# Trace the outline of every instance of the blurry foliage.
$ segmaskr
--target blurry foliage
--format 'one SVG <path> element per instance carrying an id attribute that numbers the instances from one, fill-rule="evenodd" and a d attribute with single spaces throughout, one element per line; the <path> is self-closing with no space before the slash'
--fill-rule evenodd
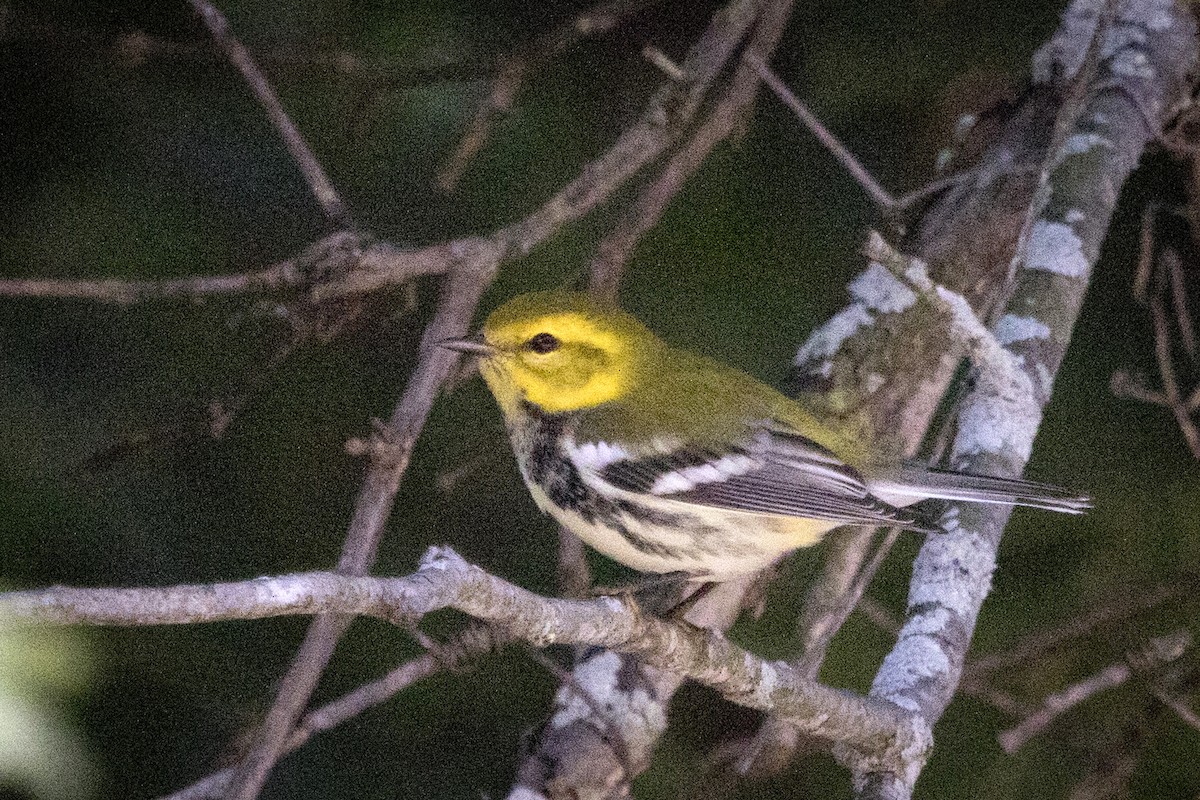
<path id="1" fill-rule="evenodd" d="M 222 440 L 167 436 L 97 471 L 87 459 L 130 435 L 185 423 L 256 375 L 287 328 L 270 307 L 239 299 L 117 308 L 70 302 L 0 301 L 0 576 L 17 584 L 166 584 L 327 567 L 335 560 L 362 469 L 342 448 L 387 412 L 405 381 L 434 292 L 423 287 L 416 315 L 381 301 L 328 346 L 306 346 L 263 382 Z M 252 270 L 293 253 L 325 232 L 320 212 L 243 83 L 213 51 L 186 4 L 51 1 L 0 6 L 0 276 L 159 277 Z M 638 55 L 645 42 L 679 55 L 715 5 L 666 3 L 609 35 L 584 43 L 535 76 L 454 194 L 436 193 L 433 174 L 455 145 L 500 57 L 586 4 L 251 2 L 222 3 L 362 224 L 381 236 L 421 244 L 486 230 L 524 216 L 607 144 L 641 106 L 661 76 Z M 1130 305 L 1137 209 L 1117 218 L 1029 471 L 1094 493 L 1098 509 L 1084 520 L 1017 512 L 982 619 L 975 651 L 990 652 L 1079 611 L 1097 594 L 1153 583 L 1200 558 L 1200 476 L 1168 414 L 1109 394 L 1109 375 L 1132 365 L 1153 369 L 1148 323 Z M 745 138 L 719 148 L 639 249 L 623 288 L 624 303 L 671 339 L 777 381 L 808 330 L 843 303 L 871 209 L 854 185 L 770 97 L 762 96 Z M 1019 91 L 1032 49 L 1053 30 L 1060 4 L 908 1 L 800 5 L 775 61 L 779 72 L 895 191 L 920 184 L 968 100 Z M 100 669 L 70 668 L 90 689 L 75 709 L 102 775 L 102 797 L 145 797 L 178 788 L 213 769 L 264 708 L 304 629 L 302 620 L 281 620 L 180 629 L 94 631 Z M 475 797 L 506 792 L 524 735 L 539 723 L 556 681 L 515 648 L 466 673 L 438 676 L 282 761 L 266 797 Z M 520 487 L 498 416 L 478 383 L 467 383 L 438 405 L 403 484 L 377 570 L 405 574 L 429 544 L 448 543 L 488 569 L 538 591 L 553 591 L 555 532 Z M 917 793 L 930 798 L 1060 796 L 1089 765 L 1069 736 L 1090 724 L 1112 728 L 1144 697 L 1132 686 L 1102 696 L 1010 758 L 1000 753 L 994 734 L 1012 721 L 974 699 L 959 699 L 938 729 L 939 747 Z M 671 798 L 686 789 L 716 738 L 752 729 L 753 717 L 694 687 L 681 692 L 659 760 L 635 786 L 639 796 Z M 485 303 L 491 307 L 517 291 L 578 281 L 596 237 L 620 210 L 614 203 L 505 270 Z M 402 632 L 361 621 L 340 649 L 317 700 L 330 698 L 419 651 Z M 1152 750 L 1134 785 L 1139 797 L 1179 797 L 1200 787 L 1200 764 L 1180 757 L 1200 736 L 1167 713 L 1156 720 L 1164 746 Z M 819 552 L 794 557 L 764 619 L 743 621 L 733 634 L 759 653 L 787 655 L 795 612 Z M 823 680 L 864 690 L 892 637 L 856 615 L 834 645 Z M 731 796 L 845 795 L 848 777 L 823 755 Z M 1036 699 L 1122 652 L 1103 639 L 1058 653 L 1020 687 Z M 884 606 L 902 610 L 915 539 L 904 539 L 871 591 Z M 13 651 L 19 660 L 46 648 L 69 660 L 75 633 L 57 631 Z M 163 55 L 130 50 L 128 37 L 138 31 L 181 48 Z M 1150 617 L 1124 626 L 1129 642 L 1164 632 L 1174 622 Z M 310 57 L 327 52 L 353 54 L 364 68 L 342 72 Z M 439 616 L 428 629 L 444 636 L 458 621 Z M 614 572 L 595 558 L 603 582 Z"/>
<path id="2" fill-rule="evenodd" d="M 95 679 L 94 655 L 87 632 L 76 629 L 48 630 L 21 625 L 0 616 L 0 732 L 0 792 L 16 792 L 38 800 L 83 800 L 94 793 L 97 782 L 97 773 L 90 749 L 77 721 L 65 709 L 67 699 L 83 695 Z"/>

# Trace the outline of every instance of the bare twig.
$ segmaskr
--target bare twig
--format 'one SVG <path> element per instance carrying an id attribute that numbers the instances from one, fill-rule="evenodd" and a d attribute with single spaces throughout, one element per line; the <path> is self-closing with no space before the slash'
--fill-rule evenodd
<path id="1" fill-rule="evenodd" d="M 225 295 L 263 293 L 275 294 L 307 290 L 316 302 L 370 292 L 385 285 L 406 283 L 421 277 L 445 274 L 456 260 L 456 256 L 469 248 L 471 239 L 417 249 L 402 248 L 385 241 L 368 242 L 358 234 L 342 230 L 319 239 L 294 256 L 256 271 L 220 276 L 194 276 L 153 281 L 114 279 L 94 280 L 16 279 L 0 280 L 0 297 L 75 299 L 122 304 L 157 300 L 186 299 L 196 300 Z"/>
<path id="2" fill-rule="evenodd" d="M 971 662 L 970 671 L 979 676 L 1005 671 L 1040 658 L 1048 652 L 1070 642 L 1091 634 L 1101 627 L 1119 622 L 1186 595 L 1195 591 L 1195 582 L 1184 581 L 1145 588 L 1128 587 L 1107 602 L 1095 602 L 1092 609 L 1051 628 L 1025 636 L 1012 647 L 1004 651 L 976 658 Z"/>
<path id="3" fill-rule="evenodd" d="M 592 580 L 582 540 L 574 533 L 565 528 L 559 527 L 559 551 L 557 581 L 560 593 L 566 598 L 580 598 L 586 596 Z"/>
<path id="4" fill-rule="evenodd" d="M 503 60 L 486 96 L 454 153 L 437 175 L 437 186 L 444 191 L 451 191 L 457 184 L 466 168 L 486 143 L 492 128 L 499 119 L 511 111 L 528 75 L 543 67 L 554 58 L 586 37 L 600 35 L 616 27 L 627 18 L 657 4 L 662 0 L 607 0 L 582 13 L 560 26 L 537 37 L 522 51 Z"/>
<path id="5" fill-rule="evenodd" d="M 1188 446 L 1194 457 L 1200 459 L 1200 431 L 1192 419 L 1186 402 L 1181 395 L 1176 374 L 1174 360 L 1171 353 L 1169 322 L 1160 297 L 1154 297 L 1151 301 L 1150 308 L 1154 331 L 1156 357 L 1163 385 L 1163 392 L 1168 407 L 1172 412 Z"/>
<path id="6" fill-rule="evenodd" d="M 637 200 L 614 229 L 600 242 L 589 269 L 592 293 L 604 298 L 615 299 L 623 270 L 639 241 L 657 225 L 668 206 L 718 143 L 730 136 L 743 113 L 753 102 L 759 77 L 748 65 L 751 54 L 770 54 L 782 23 L 768 18 L 748 45 L 744 62 L 740 64 L 728 87 L 706 119 L 671 159 L 658 176 L 641 190 Z M 786 1 L 771 10 L 771 16 L 779 20 L 786 19 L 792 3 Z M 672 79 L 681 80 L 687 73 L 681 72 Z M 679 68 L 669 61 L 672 69 L 668 73 Z"/>
<path id="7" fill-rule="evenodd" d="M 1187 397 L 1183 396 L 1174 355 L 1174 334 L 1178 335 L 1183 350 L 1194 366 L 1200 353 L 1194 321 L 1189 306 L 1182 260 L 1177 250 L 1170 246 L 1158 246 L 1155 231 L 1155 219 L 1160 206 L 1148 202 L 1142 213 L 1138 262 L 1133 287 L 1133 296 L 1138 303 L 1149 308 L 1154 334 L 1155 356 L 1163 389 L 1158 393 L 1121 370 L 1113 374 L 1111 388 L 1114 395 L 1127 397 L 1168 408 L 1173 414 L 1185 440 L 1194 457 L 1200 458 L 1200 430 L 1192 416 L 1200 409 L 1200 385 L 1195 386 Z M 1167 310 L 1168 303 L 1174 319 L 1169 318 Z"/>
<path id="8" fill-rule="evenodd" d="M 1123 370 L 1119 370 L 1113 373 L 1110 382 L 1110 390 L 1115 397 L 1126 397 L 1150 404 L 1164 407 L 1168 407 L 1168 401 L 1162 393 L 1149 388 L 1145 376 L 1131 374 Z M 1189 411 L 1191 406 L 1189 401 Z"/>
<path id="9" fill-rule="evenodd" d="M 748 52 L 745 59 L 782 101 L 841 164 L 844 169 L 857 181 L 880 212 L 886 214 L 896 208 L 896 200 L 873 177 L 870 173 L 833 133 L 829 131 L 807 107 L 775 74 L 760 56 Z"/>
<path id="10" fill-rule="evenodd" d="M 1016 726 L 1000 733 L 998 737 L 1000 745 L 1007 753 L 1012 754 L 1044 729 L 1062 714 L 1080 704 L 1097 693 L 1119 686 L 1128 680 L 1133 672 L 1126 663 L 1111 665 L 1081 681 L 1047 697 L 1039 710 L 1024 719 Z"/>
<path id="11" fill-rule="evenodd" d="M 1064 713 L 1098 693 L 1121 685 L 1138 673 L 1147 674 L 1153 687 L 1153 672 L 1165 665 L 1178 659 L 1192 643 L 1190 633 L 1185 629 L 1167 635 L 1154 638 L 1139 650 L 1128 653 L 1123 661 L 1109 666 L 1083 680 L 1047 697 L 1041 708 L 998 736 L 1000 745 L 1007 753 L 1012 754 Z"/>
<path id="12" fill-rule="evenodd" d="M 681 81 L 685 79 L 686 75 L 675 62 L 660 49 L 653 45 L 645 45 L 642 50 L 642 54 L 645 59 L 672 80 Z"/>
<path id="13" fill-rule="evenodd" d="M 1193 362 L 1197 361 L 1198 347 L 1195 327 L 1189 305 L 1182 261 L 1175 249 L 1165 249 L 1160 257 L 1167 274 L 1168 282 L 1170 286 L 1177 327 L 1182 340 L 1183 348 Z"/>
<path id="14" fill-rule="evenodd" d="M 340 78 L 352 77 L 375 83 L 407 87 L 454 81 L 468 81 L 486 79 L 494 73 L 494 64 L 473 57 L 468 53 L 422 52 L 413 57 L 387 58 L 375 53 L 368 57 L 346 50 L 329 50 L 284 46 L 255 49 L 258 63 L 286 69 L 309 68 L 335 74 Z M 0 20 L 0 43 L 31 43 L 48 52 L 57 46 L 62 49 L 85 47 L 90 54 L 110 50 L 119 66 L 137 68 L 157 60 L 171 62 L 186 59 L 198 62 L 213 62 L 226 58 L 206 42 L 176 40 L 154 35 L 142 30 L 115 31 L 73 27 L 59 23 L 39 24 L 26 19 L 16 20 L 10 18 Z"/>
<path id="15" fill-rule="evenodd" d="M 47 279 L 0 279 L 0 295 L 5 297 L 95 301 L 122 304 L 128 304 L 150 298 L 163 298 L 186 297 L 190 299 L 220 295 L 275 291 L 286 287 L 299 286 L 301 282 L 295 273 L 277 264 L 257 272 L 217 276 L 198 276 L 158 281 Z"/>
<path id="16" fill-rule="evenodd" d="M 469 627 L 438 648 L 438 653 L 426 653 L 400 665 L 378 680 L 363 685 L 347 694 L 311 711 L 300 720 L 285 744 L 284 753 L 294 752 L 308 742 L 314 735 L 331 729 L 388 700 L 402 690 L 445 669 L 460 669 L 464 663 L 507 643 L 507 639 L 490 626 L 477 625 Z M 234 768 L 226 768 L 211 774 L 189 786 L 158 800 L 203 800 L 222 797 L 229 787 L 235 774 Z"/>
<path id="17" fill-rule="evenodd" d="M 1146 305 L 1149 297 L 1149 288 L 1155 262 L 1154 254 L 1155 244 L 1155 223 L 1158 207 L 1155 203 L 1147 203 L 1142 211 L 1139 230 L 1139 242 L 1138 255 L 1133 286 L 1133 297 L 1140 305 Z"/>
<path id="18" fill-rule="evenodd" d="M 335 225 L 342 228 L 352 227 L 352 221 L 347 207 L 303 137 L 284 109 L 277 95 L 249 52 L 233 34 L 225 18 L 218 9 L 207 0 L 190 0 L 191 4 L 229 60 L 240 72 L 280 135 L 328 219 Z"/>

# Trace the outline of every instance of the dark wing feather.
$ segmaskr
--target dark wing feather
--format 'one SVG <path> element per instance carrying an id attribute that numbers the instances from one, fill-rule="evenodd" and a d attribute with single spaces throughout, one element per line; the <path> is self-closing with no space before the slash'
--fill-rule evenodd
<path id="1" fill-rule="evenodd" d="M 613 486 L 630 491 L 646 492 L 686 502 L 738 511 L 840 521 L 849 524 L 892 525 L 928 532 L 940 531 L 936 524 L 907 509 L 892 506 L 872 494 L 859 473 L 820 445 L 789 430 L 765 424 L 739 446 L 720 451 L 710 447 L 682 447 L 665 454 L 616 461 L 604 467 L 599 475 Z"/>

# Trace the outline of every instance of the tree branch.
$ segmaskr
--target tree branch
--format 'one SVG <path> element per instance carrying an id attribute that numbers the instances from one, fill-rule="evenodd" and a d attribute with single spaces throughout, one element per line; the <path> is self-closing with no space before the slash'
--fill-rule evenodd
<path id="1" fill-rule="evenodd" d="M 1073 80 L 1068 103 L 1056 117 L 1054 146 L 1047 155 L 1043 189 L 1037 193 L 1016 258 L 1013 292 L 993 330 L 1013 368 L 1023 373 L 1028 392 L 1015 383 L 989 378 L 987 371 L 962 405 L 951 464 L 957 469 L 1004 476 L 1021 474 L 1068 341 L 1121 186 L 1156 131 L 1146 128 L 1146 108 L 1163 118 L 1185 87 L 1186 76 L 1196 60 L 1195 24 L 1189 12 L 1166 0 L 1132 0 L 1103 7 L 1089 0 L 1075 1 L 1053 41 L 1034 58 L 1039 80 Z M 980 607 L 989 590 L 999 541 L 1011 508 L 956 505 L 942 519 L 947 535 L 929 538 L 915 562 L 909 597 L 909 618 L 876 677 L 871 693 L 918 713 L 932 725 L 939 718 L 954 694 Z M 893 775 L 858 774 L 861 795 L 868 798 L 903 798 L 911 795 L 912 784 L 897 783 Z M 1131 62 L 1144 65 L 1136 71 L 1126 68 Z"/>
<path id="2" fill-rule="evenodd" d="M 508 638 L 486 626 L 474 626 L 466 629 L 434 652 L 427 652 L 398 666 L 379 679 L 362 685 L 347 694 L 313 710 L 300 719 L 285 744 L 282 752 L 291 753 L 306 744 L 314 735 L 331 729 L 388 700 L 397 693 L 422 680 L 443 671 L 459 669 L 465 663 L 507 643 Z M 213 773 L 185 788 L 162 797 L 158 800 L 200 800 L 224 797 L 236 775 L 236 768 L 230 767 Z"/>
<path id="3" fill-rule="evenodd" d="M 710 630 L 673 624 L 641 613 L 630 603 L 610 596 L 586 601 L 540 597 L 469 564 L 449 548 L 429 549 L 417 573 L 397 579 L 319 572 L 259 578 L 240 582 L 134 589 L 55 588 L 0 594 L 0 613 L 15 619 L 43 624 L 141 625 L 186 624 L 312 614 L 369 616 L 406 627 L 437 610 L 453 608 L 495 625 L 510 635 L 540 647 L 556 643 L 597 646 L 636 655 L 652 665 L 710 686 L 735 703 L 781 714 L 810 734 L 838 743 L 840 755 L 847 763 L 879 769 L 906 768 L 925 754 L 932 742 L 919 720 L 887 702 L 865 698 L 817 684 L 782 662 L 764 661 Z"/>
<path id="4" fill-rule="evenodd" d="M 226 19 L 209 0 L 190 0 L 191 4 L 229 60 L 239 71 L 275 127 L 328 219 L 339 228 L 352 228 L 352 220 L 347 207 L 310 147 L 283 107 L 277 95 L 249 52 L 234 35 Z"/>

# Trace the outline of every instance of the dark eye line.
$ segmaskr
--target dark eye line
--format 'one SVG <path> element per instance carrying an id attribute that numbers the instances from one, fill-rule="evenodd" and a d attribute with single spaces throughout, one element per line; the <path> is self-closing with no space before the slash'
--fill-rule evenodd
<path id="1" fill-rule="evenodd" d="M 560 341 L 554 336 L 547 332 L 542 332 L 537 334 L 528 340 L 525 345 L 526 349 L 539 354 L 545 354 L 556 350 L 560 345 Z"/>

